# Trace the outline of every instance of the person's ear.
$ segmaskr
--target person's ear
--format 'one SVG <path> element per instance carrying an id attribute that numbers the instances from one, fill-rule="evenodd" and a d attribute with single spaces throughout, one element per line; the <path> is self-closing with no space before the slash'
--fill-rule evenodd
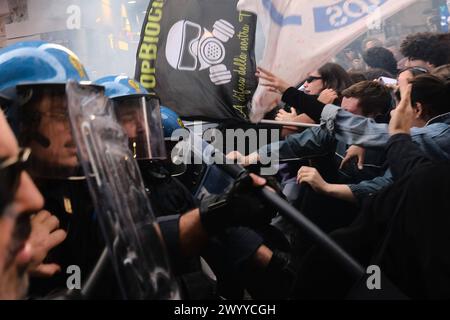
<path id="1" fill-rule="evenodd" d="M 423 105 L 419 102 L 417 102 L 413 108 L 414 112 L 415 119 L 419 119 L 423 118 L 424 114 L 424 110 Z"/>

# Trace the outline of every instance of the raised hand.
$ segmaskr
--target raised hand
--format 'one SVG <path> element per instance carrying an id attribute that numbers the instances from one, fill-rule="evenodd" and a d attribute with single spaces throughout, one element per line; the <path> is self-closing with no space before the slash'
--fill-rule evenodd
<path id="1" fill-rule="evenodd" d="M 32 254 L 32 258 L 29 270 L 30 274 L 37 277 L 50 277 L 61 270 L 57 264 L 44 264 L 43 262 L 49 251 L 63 242 L 66 237 L 66 232 L 59 228 L 59 220 L 47 211 L 43 210 L 31 218 L 31 233 L 27 241 L 27 245 L 29 245 Z"/>
<path id="2" fill-rule="evenodd" d="M 409 85 L 400 87 L 402 99 L 396 108 L 391 114 L 391 120 L 389 126 L 389 131 L 391 135 L 399 134 L 401 133 L 410 134 L 410 130 L 413 125 L 414 117 L 414 111 L 412 105 L 411 96 L 412 86 L 410 83 Z"/>
<path id="3" fill-rule="evenodd" d="M 260 85 L 268 88 L 269 91 L 282 94 L 288 89 L 291 85 L 282 79 L 278 77 L 272 73 L 258 66 L 257 70 L 256 75 L 260 80 Z"/>
<path id="4" fill-rule="evenodd" d="M 336 91 L 332 89 L 326 89 L 322 91 L 318 98 L 318 101 L 324 104 L 332 104 L 338 97 L 338 95 Z"/>

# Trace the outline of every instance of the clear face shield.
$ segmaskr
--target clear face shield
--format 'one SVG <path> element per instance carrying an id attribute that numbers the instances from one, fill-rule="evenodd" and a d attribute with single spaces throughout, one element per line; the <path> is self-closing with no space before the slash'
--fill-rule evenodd
<path id="1" fill-rule="evenodd" d="M 31 149 L 32 153 L 29 170 L 33 177 L 38 178 L 65 179 L 71 178 L 79 176 L 84 176 L 80 169 L 80 164 L 77 155 L 77 149 L 73 138 L 68 111 L 68 104 L 64 84 L 43 84 L 39 85 L 28 85 L 18 86 L 17 90 L 20 101 L 19 120 L 19 142 L 22 147 L 27 147 Z M 101 92 L 101 87 L 94 86 L 92 87 Z"/>
<path id="2" fill-rule="evenodd" d="M 166 159 L 166 152 L 162 127 L 159 100 L 155 97 L 126 97 L 128 98 L 116 99 L 113 101 L 114 109 L 118 122 L 123 128 L 128 137 L 129 146 L 135 159 L 140 160 L 162 160 Z"/>
<path id="3" fill-rule="evenodd" d="M 110 100 L 89 88 L 83 87 L 74 82 L 69 82 L 67 86 L 70 119 L 82 166 L 86 174 L 88 184 L 104 237 L 122 294 L 125 299 L 176 299 L 180 297 L 177 285 L 172 277 L 159 225 L 156 223 L 135 157 L 142 155 L 138 153 L 133 154 L 128 146 L 129 138 L 117 120 Z M 129 125 L 130 135 L 135 142 L 142 142 L 133 135 L 143 130 L 138 126 L 146 125 Z M 141 106 L 135 114 L 127 114 L 131 120 L 148 109 Z M 152 151 L 151 147 L 143 150 Z M 150 122 L 148 113 L 146 119 Z"/>

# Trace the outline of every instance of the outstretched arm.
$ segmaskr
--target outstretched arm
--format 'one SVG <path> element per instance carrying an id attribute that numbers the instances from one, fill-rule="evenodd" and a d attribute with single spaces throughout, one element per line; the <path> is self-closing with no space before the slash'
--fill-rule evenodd
<path id="1" fill-rule="evenodd" d="M 304 166 L 299 170 L 297 177 L 297 183 L 307 183 L 312 187 L 314 191 L 332 197 L 346 201 L 355 203 L 356 199 L 350 187 L 344 184 L 331 184 L 326 182 L 322 177 L 316 168 Z"/>
<path id="2" fill-rule="evenodd" d="M 320 121 L 321 114 L 325 104 L 319 101 L 317 96 L 308 95 L 303 92 L 298 90 L 290 85 L 285 81 L 272 73 L 264 69 L 259 67 L 256 76 L 263 81 L 260 81 L 260 85 L 267 87 L 269 91 L 282 94 L 282 101 L 291 106 L 295 107 L 300 115 L 303 113 L 307 115 L 317 123 Z"/>

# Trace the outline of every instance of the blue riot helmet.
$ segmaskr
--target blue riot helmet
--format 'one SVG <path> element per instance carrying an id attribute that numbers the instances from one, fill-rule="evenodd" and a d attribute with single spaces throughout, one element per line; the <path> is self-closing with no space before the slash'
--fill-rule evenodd
<path id="1" fill-rule="evenodd" d="M 11 126 L 17 134 L 18 128 L 18 114 L 19 110 L 13 106 L 18 104 L 16 86 L 22 84 L 41 84 L 45 83 L 50 84 L 58 84 L 62 85 L 66 83 L 68 79 L 73 79 L 77 81 L 89 81 L 86 71 L 75 54 L 63 46 L 42 41 L 27 41 L 18 43 L 5 47 L 0 50 L 0 67 L 2 71 L 0 74 L 0 92 L 12 102 L 8 105 L 1 106 L 6 110 L 6 115 Z"/>
<path id="2" fill-rule="evenodd" d="M 170 140 L 170 139 L 175 131 L 180 129 L 184 129 L 185 127 L 181 119 L 178 114 L 169 108 L 161 105 L 160 110 L 161 108 L 161 113 L 162 125 L 165 139 Z"/>
<path id="3" fill-rule="evenodd" d="M 61 84 L 65 85 L 69 79 L 80 82 L 89 80 L 88 76 L 85 69 L 76 55 L 68 49 L 60 45 L 41 41 L 31 41 L 27 42 L 20 42 L 4 48 L 0 50 L 0 66 L 2 71 L 0 74 L 0 92 L 11 100 L 15 100 L 16 96 L 16 85 L 27 84 Z"/>
<path id="4" fill-rule="evenodd" d="M 178 148 L 177 146 L 180 140 L 183 135 L 180 131 L 182 129 L 186 129 L 183 122 L 177 113 L 165 106 L 161 106 L 161 116 L 165 142 L 167 153 L 168 151 L 168 158 L 172 161 L 168 164 L 168 168 L 172 175 L 177 176 L 184 175 L 182 174 L 186 173 L 187 167 L 183 160 L 185 156 L 182 150 L 184 148 Z"/>
<path id="5" fill-rule="evenodd" d="M 162 160 L 166 159 L 166 152 L 161 122 L 160 106 L 158 97 L 154 94 L 149 92 L 139 83 L 125 75 L 116 75 L 114 76 L 108 76 L 97 80 L 95 83 L 105 87 L 105 95 L 112 100 L 117 119 L 128 136 L 130 149 L 137 160 Z"/>
<path id="6" fill-rule="evenodd" d="M 68 112 L 67 96 L 65 90 L 66 84 L 70 79 L 83 83 L 89 80 L 85 69 L 76 55 L 68 49 L 60 45 L 39 41 L 17 43 L 0 50 L 0 93 L 13 101 L 7 112 L 8 119 L 16 130 L 21 147 L 29 147 L 32 151 L 30 171 L 34 177 L 65 178 L 78 174 L 79 168 L 76 145 L 73 140 Z M 97 87 L 99 92 L 103 88 Z"/>

